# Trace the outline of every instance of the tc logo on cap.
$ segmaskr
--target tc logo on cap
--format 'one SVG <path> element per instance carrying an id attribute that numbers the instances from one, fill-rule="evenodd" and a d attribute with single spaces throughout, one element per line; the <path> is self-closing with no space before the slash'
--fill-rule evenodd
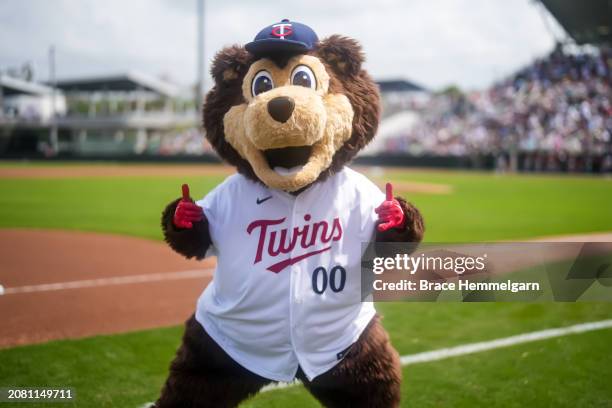
<path id="1" fill-rule="evenodd" d="M 252 54 L 259 57 L 274 55 L 280 53 L 305 53 L 313 49 L 318 41 L 317 35 L 310 27 L 298 22 L 283 19 L 279 22 L 268 26 L 259 31 L 252 42 L 245 44 L 246 50 Z"/>
<path id="2" fill-rule="evenodd" d="M 292 24 L 290 23 L 281 22 L 272 26 L 273 27 L 271 33 L 273 36 L 278 37 L 281 39 L 285 39 L 285 36 L 291 36 L 293 33 Z"/>

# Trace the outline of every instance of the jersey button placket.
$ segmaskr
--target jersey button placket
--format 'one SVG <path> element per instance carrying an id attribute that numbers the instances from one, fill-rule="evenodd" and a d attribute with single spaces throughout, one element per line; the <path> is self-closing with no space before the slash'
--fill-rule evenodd
<path id="1" fill-rule="evenodd" d="M 299 262 L 291 266 L 291 271 L 293 279 L 292 284 L 292 290 L 295 304 L 300 304 L 302 300 L 300 290 L 300 269 Z M 300 219 L 300 200 L 297 196 L 294 203 L 292 214 L 291 229 L 292 232 L 296 228 L 299 223 Z M 297 241 L 296 244 L 291 250 L 291 258 L 294 258 L 299 255 L 299 250 L 296 249 L 300 246 Z"/>
<path id="2" fill-rule="evenodd" d="M 300 360 L 301 338 L 299 332 L 300 306 L 302 302 L 302 297 L 300 293 L 301 269 L 298 263 L 290 266 L 291 277 L 290 278 L 291 286 L 290 290 L 291 294 L 290 303 L 291 325 L 291 333 L 294 350 L 299 362 Z M 298 195 L 293 204 L 290 225 L 290 231 L 293 231 L 299 222 L 300 218 L 300 200 Z M 291 249 L 290 256 L 292 258 L 299 256 L 298 249 L 299 245 L 297 242 L 296 245 Z"/>

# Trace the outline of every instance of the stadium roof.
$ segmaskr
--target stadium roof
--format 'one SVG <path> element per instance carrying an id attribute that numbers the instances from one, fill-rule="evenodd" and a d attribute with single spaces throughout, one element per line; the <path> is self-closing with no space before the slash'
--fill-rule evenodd
<path id="1" fill-rule="evenodd" d="M 401 79 L 397 80 L 384 80 L 376 81 L 379 86 L 381 92 L 428 92 L 428 90 L 423 87 L 412 82 L 406 80 Z"/>
<path id="2" fill-rule="evenodd" d="M 578 44 L 593 44 L 612 43 L 612 34 L 611 30 L 612 14 L 612 1 L 608 0 L 590 0 L 586 1 L 568 0 L 540 0 L 555 18 Z"/>
<path id="3" fill-rule="evenodd" d="M 154 77 L 138 72 L 130 72 L 122 74 L 95 76 L 89 77 L 65 79 L 57 81 L 57 87 L 65 91 L 80 91 L 84 92 L 107 91 L 128 91 L 147 90 L 164 96 L 171 97 L 176 96 L 179 91 L 178 87 L 172 84 Z"/>
<path id="4" fill-rule="evenodd" d="M 22 94 L 31 95 L 48 95 L 52 93 L 52 88 L 38 83 L 30 82 L 4 75 L 0 76 L 0 85 L 4 96 L 18 95 Z"/>

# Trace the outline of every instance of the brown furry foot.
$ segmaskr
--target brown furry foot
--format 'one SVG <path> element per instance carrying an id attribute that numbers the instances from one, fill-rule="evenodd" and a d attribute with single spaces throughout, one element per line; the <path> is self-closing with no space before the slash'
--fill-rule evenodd
<path id="1" fill-rule="evenodd" d="M 343 360 L 329 371 L 309 382 L 301 372 L 298 375 L 308 390 L 326 407 L 354 407 L 383 408 L 398 407 L 400 402 L 400 389 L 402 372 L 398 353 L 391 345 L 388 335 L 380 323 L 377 315 L 370 323 L 358 341 L 352 346 Z"/>
<path id="2" fill-rule="evenodd" d="M 170 367 L 170 374 L 154 407 L 161 408 L 211 407 L 218 408 L 235 407 L 242 401 L 255 394 L 265 385 L 272 381 L 254 374 L 234 361 L 221 349 L 192 316 L 187 322 L 182 344 L 178 350 L 175 358 Z"/>

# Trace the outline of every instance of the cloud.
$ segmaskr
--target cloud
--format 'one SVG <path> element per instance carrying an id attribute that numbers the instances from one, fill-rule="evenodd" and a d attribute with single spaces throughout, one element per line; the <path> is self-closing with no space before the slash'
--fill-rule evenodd
<path id="1" fill-rule="evenodd" d="M 282 18 L 294 19 L 311 25 L 321 37 L 336 33 L 352 36 L 361 42 L 368 57 L 367 67 L 375 78 L 408 78 L 434 88 L 453 82 L 467 88 L 482 87 L 552 49 L 553 42 L 538 14 L 536 7 L 530 0 L 505 1 L 501 0 L 383 0 L 375 2 L 364 0 L 257 1 L 243 0 L 208 0 L 206 4 L 205 53 L 207 65 L 221 46 L 250 41 L 259 29 Z M 190 83 L 196 78 L 196 0 L 107 0 L 103 1 L 83 0 L 3 0 L 0 4 L 0 68 L 32 60 L 39 78 L 46 79 L 48 70 L 47 51 L 50 44 L 57 46 L 58 76 L 88 75 L 137 69 L 153 74 L 165 73 L 184 85 Z"/>

